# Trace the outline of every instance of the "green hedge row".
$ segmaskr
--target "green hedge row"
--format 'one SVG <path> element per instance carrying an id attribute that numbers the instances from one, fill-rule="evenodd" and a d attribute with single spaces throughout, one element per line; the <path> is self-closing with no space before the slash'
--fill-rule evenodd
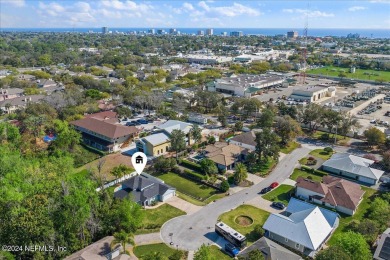
<path id="1" fill-rule="evenodd" d="M 182 160 L 181 162 L 181 166 L 185 167 L 198 172 L 202 172 L 202 169 L 200 165 L 196 163 L 186 160 Z"/>
<path id="2" fill-rule="evenodd" d="M 314 175 L 316 175 L 322 177 L 327 175 L 329 174 L 323 171 L 314 169 L 310 167 L 302 165 L 301 168 L 301 170 L 308 172 Z"/>
<path id="3" fill-rule="evenodd" d="M 200 181 L 204 180 L 205 178 L 205 176 L 201 174 L 194 172 L 190 170 L 186 170 L 182 171 L 181 175 L 183 175 L 183 177 L 186 177 L 193 180 Z"/>

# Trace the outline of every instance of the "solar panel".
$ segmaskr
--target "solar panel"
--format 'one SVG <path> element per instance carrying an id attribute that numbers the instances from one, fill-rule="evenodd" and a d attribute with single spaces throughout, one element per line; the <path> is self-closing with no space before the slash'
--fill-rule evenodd
<path id="1" fill-rule="evenodd" d="M 382 259 L 390 259 L 390 237 L 386 237 L 388 238 L 385 238 L 382 248 L 379 254 L 379 257 Z"/>

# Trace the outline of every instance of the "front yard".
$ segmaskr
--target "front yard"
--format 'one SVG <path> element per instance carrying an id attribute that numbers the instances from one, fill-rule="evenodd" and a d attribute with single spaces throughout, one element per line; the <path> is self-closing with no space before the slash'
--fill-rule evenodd
<path id="1" fill-rule="evenodd" d="M 312 150 L 309 154 L 315 157 L 321 158 L 322 159 L 326 161 L 327 160 L 334 154 L 332 153 L 328 153 L 326 152 L 322 149 L 314 149 L 316 150 Z"/>
<path id="2" fill-rule="evenodd" d="M 214 245 L 213 245 L 209 247 L 210 251 L 210 254 L 215 258 L 213 259 L 224 260 L 228 260 L 232 259 L 229 255 L 222 251 L 221 249 Z"/>
<path id="3" fill-rule="evenodd" d="M 154 209 L 147 209 L 143 210 L 144 212 L 144 217 L 142 223 L 142 228 L 136 231 L 137 234 L 142 234 L 158 232 L 164 223 L 173 218 L 179 216 L 187 214 L 183 211 L 172 206 L 168 204 L 164 204 Z"/>
<path id="4" fill-rule="evenodd" d="M 262 176 L 263 176 L 267 175 L 275 166 L 277 162 L 273 159 L 272 158 L 268 158 L 266 162 L 262 161 L 262 162 L 251 167 L 248 167 L 248 172 Z"/>
<path id="5" fill-rule="evenodd" d="M 250 205 L 241 205 L 235 209 L 225 213 L 219 216 L 219 220 L 223 222 L 247 237 L 248 244 L 252 243 L 258 239 L 258 237 L 254 236 L 251 233 L 256 225 L 263 225 L 270 214 L 269 212 L 263 210 Z M 246 226 L 237 223 L 237 217 L 249 217 L 254 222 Z"/>
<path id="6" fill-rule="evenodd" d="M 297 148 L 300 147 L 300 144 L 294 141 L 290 141 L 292 142 L 289 142 L 286 146 L 281 148 L 280 152 L 287 154 L 291 153 L 293 151 Z"/>
<path id="7" fill-rule="evenodd" d="M 215 189 L 211 187 L 192 181 L 182 177 L 177 174 L 170 172 L 169 173 L 158 175 L 157 177 L 161 179 L 167 184 L 171 186 L 176 188 L 180 193 L 183 193 L 191 196 L 201 201 L 203 201 L 213 195 L 218 193 L 219 192 Z"/>
<path id="8" fill-rule="evenodd" d="M 316 132 L 311 135 L 312 138 L 323 141 L 331 143 L 334 143 L 335 139 L 335 137 L 333 133 L 329 133 L 317 130 Z M 336 140 L 337 144 L 341 145 L 345 145 L 349 142 L 350 138 L 348 137 L 343 136 L 339 135 L 336 135 Z"/>
<path id="9" fill-rule="evenodd" d="M 281 202 L 287 205 L 289 201 L 291 196 L 290 195 L 293 191 L 294 190 L 294 186 L 287 185 L 283 184 L 280 185 L 280 186 L 268 193 L 262 196 L 265 199 L 274 202 Z"/>
<path id="10" fill-rule="evenodd" d="M 158 243 L 160 244 L 155 244 L 143 245 L 134 247 L 133 252 L 139 259 L 142 259 L 147 256 L 152 256 L 158 254 L 161 257 L 166 257 L 163 259 L 167 259 L 171 256 L 176 253 L 177 254 L 176 249 L 171 248 L 163 243 Z M 182 257 L 179 259 L 187 259 L 187 252 L 179 250 L 182 254 Z M 147 259 L 155 259 L 152 257 L 150 258 Z"/>

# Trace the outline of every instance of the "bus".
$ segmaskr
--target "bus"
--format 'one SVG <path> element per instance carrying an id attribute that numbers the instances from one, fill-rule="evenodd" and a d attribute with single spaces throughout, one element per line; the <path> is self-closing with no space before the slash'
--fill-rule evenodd
<path id="1" fill-rule="evenodd" d="M 227 241 L 241 249 L 245 247 L 246 245 L 246 237 L 235 230 L 224 223 L 222 222 L 218 222 L 215 226 L 215 232 L 219 235 L 225 238 Z"/>

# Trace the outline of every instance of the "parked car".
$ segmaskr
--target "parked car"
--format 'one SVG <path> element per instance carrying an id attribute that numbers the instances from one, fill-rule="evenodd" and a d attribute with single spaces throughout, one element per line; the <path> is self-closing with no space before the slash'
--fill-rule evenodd
<path id="1" fill-rule="evenodd" d="M 270 186 L 271 189 L 273 189 L 277 187 L 279 185 L 278 182 L 273 182 Z"/>
<path id="2" fill-rule="evenodd" d="M 268 187 L 264 188 L 263 188 L 260 193 L 263 194 L 264 194 L 272 190 L 272 188 Z"/>
<path id="3" fill-rule="evenodd" d="M 135 123 L 133 122 L 128 122 L 127 121 L 126 126 L 135 126 Z"/>
<path id="4" fill-rule="evenodd" d="M 239 250 L 238 248 L 233 245 L 229 243 L 228 243 L 226 244 L 225 245 L 225 251 L 227 252 L 234 257 L 236 257 L 240 251 Z"/>
<path id="5" fill-rule="evenodd" d="M 137 122 L 139 122 L 141 124 L 148 124 L 148 121 L 144 119 L 138 119 Z"/>
<path id="6" fill-rule="evenodd" d="M 273 202 L 271 205 L 271 206 L 282 210 L 285 209 L 286 206 L 282 203 L 280 202 Z"/>

